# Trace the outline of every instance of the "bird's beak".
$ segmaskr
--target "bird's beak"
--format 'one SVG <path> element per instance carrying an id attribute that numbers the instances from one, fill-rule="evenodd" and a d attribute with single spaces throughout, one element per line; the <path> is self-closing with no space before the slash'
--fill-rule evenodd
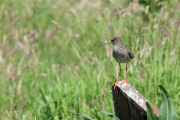
<path id="1" fill-rule="evenodd" d="M 106 43 L 105 43 L 101 45 L 101 46 L 112 43 L 111 41 Z"/>

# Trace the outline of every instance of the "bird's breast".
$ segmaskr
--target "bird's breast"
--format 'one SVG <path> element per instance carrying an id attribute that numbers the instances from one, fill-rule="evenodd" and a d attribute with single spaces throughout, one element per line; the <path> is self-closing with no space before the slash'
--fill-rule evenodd
<path id="1" fill-rule="evenodd" d="M 114 46 L 113 51 L 113 56 L 115 60 L 119 63 L 127 63 L 131 61 L 131 60 L 128 55 L 128 51 L 127 50 L 117 46 Z"/>

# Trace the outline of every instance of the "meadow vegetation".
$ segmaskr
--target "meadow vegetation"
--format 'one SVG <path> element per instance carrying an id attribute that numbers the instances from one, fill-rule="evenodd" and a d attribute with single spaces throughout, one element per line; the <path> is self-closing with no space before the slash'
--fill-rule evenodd
<path id="1" fill-rule="evenodd" d="M 132 86 L 135 88 L 158 108 L 160 108 L 161 98 L 157 84 L 163 85 L 171 96 L 178 116 L 180 116 L 180 67 L 180 9 L 179 11 L 180 1 L 176 0 L 153 0 L 150 2 L 134 0 L 121 1 L 117 0 L 59 0 L 0 0 L 0 36 L 1 40 L 0 49 L 0 119 L 5 120 L 13 119 L 17 120 L 21 119 L 28 120 L 52 119 L 59 120 L 76 120 L 81 119 L 76 113 L 83 113 L 88 115 L 95 119 L 109 119 L 100 112 L 103 109 L 114 114 L 112 91 L 112 85 L 116 80 L 118 72 L 118 64 L 112 57 L 112 45 L 100 47 L 101 45 L 115 36 L 121 37 L 122 43 L 131 48 L 135 56 L 134 60 L 128 64 L 128 79 Z M 125 79 L 125 64 L 121 64 L 122 72 L 120 76 L 120 80 Z"/>

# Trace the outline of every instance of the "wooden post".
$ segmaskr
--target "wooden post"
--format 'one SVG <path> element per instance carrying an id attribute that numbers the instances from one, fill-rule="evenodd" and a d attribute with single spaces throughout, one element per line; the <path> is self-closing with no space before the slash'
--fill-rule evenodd
<path id="1" fill-rule="evenodd" d="M 150 104 L 156 115 L 159 115 L 159 110 L 151 103 L 142 95 L 134 88 L 130 85 L 127 85 L 126 87 L 126 83 L 125 83 L 121 85 L 117 85 L 115 91 L 113 85 L 112 90 L 114 103 L 115 115 L 121 120 L 147 120 L 147 114 L 146 105 L 146 101 Z M 126 80 L 123 80 L 119 82 L 121 83 L 125 81 Z"/>

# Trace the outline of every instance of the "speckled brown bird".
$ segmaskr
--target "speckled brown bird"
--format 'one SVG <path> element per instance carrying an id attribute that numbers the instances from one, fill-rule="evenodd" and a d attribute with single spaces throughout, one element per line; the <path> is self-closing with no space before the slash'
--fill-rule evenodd
<path id="1" fill-rule="evenodd" d="M 131 49 L 126 46 L 122 44 L 121 39 L 118 37 L 113 37 L 110 42 L 103 44 L 101 45 L 104 45 L 112 43 L 114 45 L 113 48 L 113 56 L 115 60 L 119 63 L 119 68 L 120 68 L 118 77 L 117 81 L 113 84 L 114 86 L 114 90 L 117 84 L 118 84 L 122 85 L 121 84 L 126 83 L 126 85 L 129 83 L 127 79 L 127 63 L 129 63 L 134 57 L 133 53 L 132 53 Z M 121 68 L 120 63 L 126 63 L 126 81 L 120 84 L 119 82 L 118 79 L 119 81 L 119 76 L 121 72 Z"/>

